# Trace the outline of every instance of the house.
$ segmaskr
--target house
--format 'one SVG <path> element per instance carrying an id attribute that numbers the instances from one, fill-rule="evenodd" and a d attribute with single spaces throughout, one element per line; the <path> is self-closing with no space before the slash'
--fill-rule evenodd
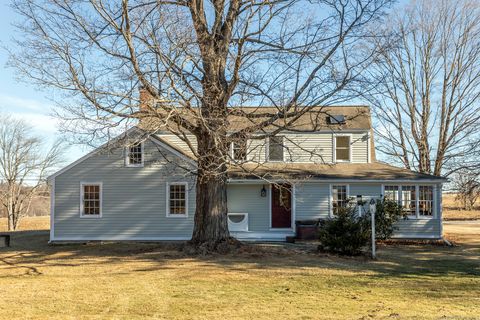
<path id="1" fill-rule="evenodd" d="M 228 192 L 229 227 L 232 235 L 243 240 L 284 241 L 286 237 L 295 235 L 295 221 L 333 217 L 337 207 L 345 206 L 350 197 L 367 202 L 383 196 L 399 201 L 408 215 L 408 219 L 399 221 L 394 236 L 398 238 L 438 239 L 442 237 L 442 184 L 446 179 L 396 167 L 376 160 L 371 121 L 370 108 L 363 106 L 324 108 L 322 112 L 307 113 L 296 122 L 295 129 L 264 140 L 246 141 L 243 148 L 232 144 L 232 158 L 244 161 L 243 167 L 255 167 L 254 172 L 232 168 L 229 173 Z M 137 240 L 150 241 L 190 239 L 193 229 L 195 206 L 195 160 L 184 141 L 171 133 L 159 131 L 138 142 L 143 131 L 140 125 L 120 136 L 128 143 L 111 143 L 100 147 L 51 176 L 48 180 L 52 187 L 51 202 L 51 241 L 124 240 Z M 241 122 L 231 121 L 232 126 L 249 125 Z"/>

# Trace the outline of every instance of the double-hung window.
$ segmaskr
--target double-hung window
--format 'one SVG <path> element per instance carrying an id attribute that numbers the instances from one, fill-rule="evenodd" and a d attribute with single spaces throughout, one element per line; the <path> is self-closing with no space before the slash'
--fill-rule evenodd
<path id="1" fill-rule="evenodd" d="M 236 142 L 232 142 L 232 156 L 233 160 L 241 161 L 245 161 L 247 158 L 247 142 L 245 141 L 234 141 Z"/>
<path id="2" fill-rule="evenodd" d="M 269 138 L 268 149 L 268 160 L 271 161 L 284 161 L 284 137 L 282 136 L 274 136 Z"/>
<path id="3" fill-rule="evenodd" d="M 346 185 L 332 185 L 331 189 L 332 201 L 332 213 L 336 215 L 339 210 L 339 208 L 346 208 L 348 203 L 348 186 Z"/>
<path id="4" fill-rule="evenodd" d="M 338 135 L 340 136 L 335 136 L 335 161 L 338 162 L 347 162 L 351 161 L 351 152 L 350 148 L 351 146 L 350 136 L 342 135 Z"/>
<path id="5" fill-rule="evenodd" d="M 167 184 L 167 217 L 186 217 L 188 214 L 188 197 L 187 182 L 176 182 Z"/>
<path id="6" fill-rule="evenodd" d="M 81 183 L 81 189 L 80 216 L 87 218 L 100 218 L 102 214 L 102 183 Z"/>
<path id="7" fill-rule="evenodd" d="M 143 144 L 144 143 L 140 142 L 127 147 L 126 154 L 126 165 L 129 167 L 142 167 L 144 163 Z"/>

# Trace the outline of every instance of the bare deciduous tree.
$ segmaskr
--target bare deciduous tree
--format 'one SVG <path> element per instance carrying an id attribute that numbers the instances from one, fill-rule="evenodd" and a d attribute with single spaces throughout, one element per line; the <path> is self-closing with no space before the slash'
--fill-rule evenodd
<path id="1" fill-rule="evenodd" d="M 376 86 L 375 111 L 378 121 L 376 132 L 381 141 L 378 146 L 380 151 L 398 160 L 407 168 L 417 170 L 421 172 L 447 176 L 463 168 L 479 167 L 480 145 L 480 27 L 480 6 L 478 1 L 421 0 L 411 2 L 400 15 L 393 15 L 384 29 L 389 44 L 382 43 L 382 54 L 372 70 L 375 77 L 380 80 Z"/>
<path id="2" fill-rule="evenodd" d="M 60 144 L 56 144 L 46 152 L 43 152 L 44 144 L 41 138 L 34 135 L 32 131 L 32 127 L 28 126 L 24 121 L 8 116 L 2 115 L 0 118 L 0 177 L 1 181 L 0 196 L 0 200 L 7 213 L 8 229 L 12 231 L 17 229 L 21 218 L 27 214 L 32 201 L 40 187 L 44 185 L 46 176 L 56 167 L 60 164 L 61 156 L 61 151 Z"/>
<path id="3" fill-rule="evenodd" d="M 390 0 L 352 0 L 346 1 L 326 0 L 306 1 L 262 0 L 258 1 L 224 0 L 119 1 L 15 0 L 14 7 L 26 20 L 17 26 L 25 37 L 18 40 L 19 51 L 12 53 L 10 62 L 25 76 L 41 85 L 56 88 L 71 95 L 59 113 L 64 120 L 64 130 L 74 132 L 88 141 L 115 128 L 128 126 L 139 119 L 152 125 L 142 127 L 150 132 L 165 130 L 175 134 L 189 146 L 196 159 L 196 210 L 192 243 L 216 246 L 229 240 L 227 224 L 227 172 L 231 162 L 230 143 L 248 140 L 261 140 L 293 127 L 296 120 L 316 106 L 342 102 L 357 97 L 366 80 L 362 75 L 376 54 L 376 48 L 367 45 L 370 39 L 369 27 L 381 17 Z M 138 109 L 140 87 L 151 101 Z M 232 127 L 232 118 L 243 125 Z M 254 106 L 250 108 L 231 108 L 240 105 Z M 260 109 L 267 105 L 273 108 Z"/>
<path id="4" fill-rule="evenodd" d="M 476 171 L 465 170 L 461 170 L 455 174 L 452 183 L 452 188 L 456 193 L 456 201 L 460 202 L 463 210 L 472 210 L 480 196 L 480 172 Z"/>

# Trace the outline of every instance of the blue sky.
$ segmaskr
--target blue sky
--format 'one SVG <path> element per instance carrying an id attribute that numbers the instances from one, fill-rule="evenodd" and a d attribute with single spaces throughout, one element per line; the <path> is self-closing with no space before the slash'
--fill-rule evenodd
<path id="1" fill-rule="evenodd" d="M 48 140 L 48 143 L 52 143 L 60 136 L 57 129 L 57 121 L 52 115 L 52 111 L 53 103 L 46 98 L 47 92 L 43 92 L 39 91 L 31 84 L 19 82 L 15 79 L 15 70 L 6 66 L 8 54 L 3 48 L 3 46 L 10 46 L 14 30 L 12 23 L 19 20 L 18 16 L 9 6 L 10 1 L 0 1 L 0 32 L 0 41 L 2 46 L 0 50 L 0 113 L 7 113 L 25 120 L 34 128 L 36 134 L 43 136 Z M 71 146 L 65 155 L 65 159 L 67 163 L 75 160 L 88 151 L 88 149 L 77 146 Z"/>
<path id="2" fill-rule="evenodd" d="M 48 143 L 53 143 L 60 135 L 57 128 L 57 120 L 52 116 L 53 104 L 46 96 L 49 92 L 43 92 L 38 90 L 31 84 L 19 82 L 15 79 L 15 70 L 6 66 L 8 54 L 2 47 L 12 45 L 11 39 L 15 30 L 11 23 L 18 21 L 19 17 L 9 6 L 10 1 L 0 1 L 0 32 L 0 40 L 2 48 L 0 51 L 0 112 L 14 115 L 23 119 L 33 126 L 35 133 L 48 139 Z M 72 162 L 80 157 L 89 151 L 87 147 L 71 146 L 65 155 L 66 163 Z M 406 3 L 403 0 L 399 3 Z"/>

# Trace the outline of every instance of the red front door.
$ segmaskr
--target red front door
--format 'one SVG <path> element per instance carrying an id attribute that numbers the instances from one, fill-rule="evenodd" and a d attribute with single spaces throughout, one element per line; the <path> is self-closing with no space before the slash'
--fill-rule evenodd
<path id="1" fill-rule="evenodd" d="M 291 186 L 287 184 L 278 186 L 276 185 L 272 185 L 271 208 L 271 224 L 272 228 L 291 228 L 292 226 L 291 198 Z"/>

